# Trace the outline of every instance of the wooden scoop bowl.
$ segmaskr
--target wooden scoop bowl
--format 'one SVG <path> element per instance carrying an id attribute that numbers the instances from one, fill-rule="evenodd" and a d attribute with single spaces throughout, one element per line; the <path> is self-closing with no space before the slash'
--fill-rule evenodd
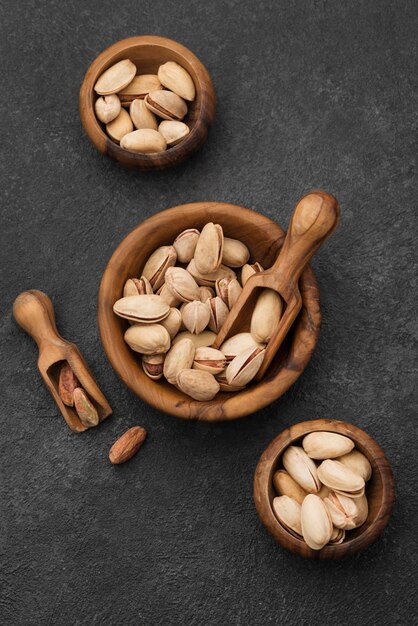
<path id="1" fill-rule="evenodd" d="M 283 246 L 273 266 L 264 272 L 255 274 L 248 279 L 237 301 L 232 308 L 214 343 L 213 348 L 219 348 L 226 339 L 239 333 L 249 331 L 252 313 L 261 290 L 265 288 L 269 288 L 279 293 L 283 301 L 284 311 L 275 331 L 268 343 L 262 363 L 255 380 L 261 380 L 302 308 L 302 299 L 299 288 L 299 279 L 304 269 L 314 254 L 335 229 L 338 223 L 340 214 L 339 204 L 333 196 L 323 191 L 314 191 L 302 197 L 296 205 Z"/>
<path id="2" fill-rule="evenodd" d="M 76 345 L 62 338 L 57 329 L 52 302 L 46 294 L 37 290 L 30 290 L 22 293 L 16 298 L 13 307 L 13 313 L 16 321 L 36 342 L 39 348 L 38 368 L 45 382 L 69 427 L 72 431 L 81 432 L 88 429 L 80 420 L 74 408 L 64 404 L 58 392 L 58 384 L 60 368 L 65 361 L 70 365 L 80 384 L 87 393 L 99 413 L 99 421 L 102 421 L 111 414 L 112 410 L 106 399 L 100 390 L 89 368 Z"/>

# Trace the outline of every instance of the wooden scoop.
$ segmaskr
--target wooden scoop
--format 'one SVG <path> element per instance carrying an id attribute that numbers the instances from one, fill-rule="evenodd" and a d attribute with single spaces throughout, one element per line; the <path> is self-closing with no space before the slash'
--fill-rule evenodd
<path id="1" fill-rule="evenodd" d="M 276 330 L 267 345 L 263 361 L 255 380 L 260 380 L 264 375 L 275 355 L 288 333 L 302 306 L 302 300 L 298 285 L 301 273 L 314 254 L 337 226 L 340 214 L 338 202 L 332 195 L 322 191 L 314 191 L 302 197 L 295 207 L 284 244 L 273 266 L 266 271 L 252 275 L 245 285 L 237 301 L 232 308 L 213 345 L 214 348 L 219 348 L 226 339 L 239 333 L 250 330 L 251 318 L 257 299 L 263 288 L 269 288 L 279 293 L 283 301 L 283 312 Z"/>
<path id="2" fill-rule="evenodd" d="M 22 293 L 16 298 L 13 307 L 13 313 L 16 321 L 36 342 L 39 348 L 38 367 L 43 378 L 70 429 L 77 432 L 82 432 L 88 428 L 80 420 L 74 408 L 64 404 L 58 392 L 59 373 L 63 364 L 68 363 L 76 376 L 81 386 L 85 391 L 98 412 L 100 422 L 111 414 L 112 410 L 106 399 L 100 390 L 77 346 L 61 337 L 57 330 L 52 302 L 46 294 L 37 290 L 30 290 Z"/>

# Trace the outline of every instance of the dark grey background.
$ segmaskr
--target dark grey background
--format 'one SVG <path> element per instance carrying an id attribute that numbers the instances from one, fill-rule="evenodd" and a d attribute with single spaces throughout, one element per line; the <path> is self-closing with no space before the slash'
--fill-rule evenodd
<path id="1" fill-rule="evenodd" d="M 417 372 L 416 255 L 417 2 L 244 1 L 180 2 L 171 0 L 67 2 L 0 2 L 2 86 L 1 127 L 2 232 L 1 237 L 1 446 L 0 611 L 2 624 L 180 624 L 184 625 L 345 624 L 412 624 L 416 619 L 413 587 L 416 565 L 414 506 L 417 478 L 414 452 Z M 153 410 L 131 394 L 117 378 L 102 351 L 96 321 L 96 298 L 101 275 L 113 250 L 134 226 L 157 211 L 186 201 L 219 200 L 250 206 L 287 226 L 292 207 L 300 194 L 318 186 L 333 192 L 342 203 L 342 225 L 314 262 L 322 297 L 323 325 L 317 350 L 306 372 L 285 397 L 260 413 L 233 423 L 212 425 L 183 422 Z M 258 458 L 271 439 L 289 424 L 316 417 L 338 418 L 355 423 L 377 439 L 389 457 L 395 474 L 398 501 L 385 535 L 362 555 L 340 563 L 308 562 L 292 556 L 276 545 L 259 521 L 252 500 L 252 477 Z M 130 172 L 99 156 L 82 132 L 77 109 L 79 85 L 90 62 L 109 44 L 133 34 L 160 34 L 179 40 L 195 52 L 211 73 L 219 99 L 216 120 L 204 149 L 179 169 L 155 173 Z M 27 288 L 40 288 L 52 296 L 61 333 L 78 343 L 113 406 L 115 415 L 99 428 L 82 435 L 71 435 L 36 372 L 37 347 L 14 323 L 10 311 L 16 294 Z M 106 456 L 115 437 L 134 424 L 146 426 L 150 437 L 136 458 L 124 467 L 111 467 Z"/>

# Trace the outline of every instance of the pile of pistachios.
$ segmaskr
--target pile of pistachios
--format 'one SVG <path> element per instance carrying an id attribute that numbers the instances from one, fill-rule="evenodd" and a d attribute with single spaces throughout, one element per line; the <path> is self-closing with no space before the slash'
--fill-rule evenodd
<path id="1" fill-rule="evenodd" d="M 287 531 L 299 539 L 303 539 L 310 548 L 320 551 L 325 545 L 342 543 L 346 537 L 346 532 L 359 527 L 366 521 L 368 514 L 368 504 L 365 492 L 365 483 L 371 478 L 372 469 L 368 460 L 355 446 L 354 442 L 348 437 L 332 432 L 317 431 L 306 435 L 302 441 L 302 447 L 292 445 L 285 450 L 282 456 L 283 469 L 276 471 L 273 477 L 273 484 L 278 496 L 273 499 L 273 510 L 278 520 Z"/>
<path id="2" fill-rule="evenodd" d="M 182 121 L 188 111 L 187 101 L 192 102 L 195 98 L 195 86 L 189 73 L 177 63 L 170 61 L 160 66 L 157 74 L 137 74 L 137 66 L 128 59 L 124 59 L 107 69 L 96 82 L 94 89 L 99 96 L 95 103 L 95 112 L 98 119 L 105 125 L 107 134 L 124 149 L 138 153 L 158 153 L 181 142 L 190 132 L 189 127 Z"/>
<path id="3" fill-rule="evenodd" d="M 113 309 L 115 314 L 130 321 L 131 325 L 123 336 L 131 349 L 142 355 L 142 366 L 147 376 L 154 380 L 165 379 L 196 400 L 209 401 L 220 391 L 231 392 L 242 390 L 255 377 L 263 361 L 266 345 L 280 320 L 283 302 L 277 292 L 269 289 L 261 290 L 250 320 L 250 332 L 243 332 L 229 338 L 217 350 L 211 347 L 224 322 L 250 276 L 264 270 L 259 262 L 249 263 L 250 253 L 246 245 L 238 240 L 226 237 L 220 224 L 208 223 L 200 231 L 193 228 L 181 232 L 172 244 L 163 246 L 154 251 L 145 264 L 139 278 L 129 278 L 124 286 L 123 297 L 115 302 Z"/>

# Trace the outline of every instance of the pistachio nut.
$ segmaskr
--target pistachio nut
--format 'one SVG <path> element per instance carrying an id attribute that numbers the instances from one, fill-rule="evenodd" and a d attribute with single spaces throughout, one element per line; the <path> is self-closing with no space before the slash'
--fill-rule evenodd
<path id="1" fill-rule="evenodd" d="M 123 59 L 106 70 L 99 78 L 95 84 L 94 89 L 99 95 L 107 95 L 117 93 L 127 86 L 134 79 L 136 72 L 136 67 L 134 63 L 128 59 Z"/>
<path id="2" fill-rule="evenodd" d="M 142 366 L 144 371 L 147 376 L 153 380 L 159 380 L 163 375 L 164 354 L 155 354 L 153 355 L 142 355 Z"/>
<path id="3" fill-rule="evenodd" d="M 196 265 L 194 257 L 189 263 L 187 267 L 187 271 L 191 274 L 197 283 L 201 286 L 208 286 L 214 288 L 216 281 L 220 278 L 225 277 L 236 278 L 235 272 L 230 268 L 221 264 L 216 271 L 203 275 L 198 271 Z"/>
<path id="4" fill-rule="evenodd" d="M 167 330 L 162 326 L 158 324 L 150 324 L 148 325 L 133 325 L 125 332 L 124 339 L 131 349 L 137 352 L 148 355 L 153 354 L 162 354 L 167 352 L 170 348 L 170 337 Z"/>
<path id="5" fill-rule="evenodd" d="M 184 369 L 190 369 L 192 366 L 195 353 L 195 347 L 192 341 L 185 337 L 173 345 L 165 358 L 163 372 L 165 377 L 169 383 L 176 384 L 176 378 L 180 371 Z"/>
<path id="6" fill-rule="evenodd" d="M 176 384 L 179 389 L 194 399 L 200 401 L 209 401 L 213 399 L 219 391 L 220 387 L 213 375 L 206 371 L 194 369 L 184 369 L 177 375 Z"/>
<path id="7" fill-rule="evenodd" d="M 197 283 L 188 271 L 178 267 L 171 267 L 167 270 L 165 278 L 167 287 L 172 294 L 178 299 L 183 302 L 191 302 L 195 300 L 199 300 L 199 292 Z"/>
<path id="8" fill-rule="evenodd" d="M 210 317 L 210 313 L 208 305 L 198 300 L 192 302 L 186 303 L 182 309 L 182 320 L 185 327 L 189 332 L 196 334 L 203 332 L 209 322 Z"/>
<path id="9" fill-rule="evenodd" d="M 274 290 L 266 288 L 261 291 L 254 308 L 251 319 L 251 333 L 257 341 L 267 343 L 271 338 L 278 325 L 282 312 L 282 300 L 279 294 Z"/>
<path id="10" fill-rule="evenodd" d="M 222 258 L 222 263 L 227 266 L 232 267 L 242 267 L 249 261 L 250 253 L 246 245 L 240 241 L 235 239 L 224 237 L 224 242 Z"/>
<path id="11" fill-rule="evenodd" d="M 120 142 L 123 137 L 133 131 L 133 124 L 128 112 L 122 108 L 119 113 L 117 117 L 107 124 L 106 127 L 107 134 L 116 142 Z"/>
<path id="12" fill-rule="evenodd" d="M 177 308 L 171 307 L 168 316 L 159 323 L 165 328 L 166 328 L 170 336 L 171 340 L 176 336 L 180 329 L 182 322 L 182 314 Z"/>
<path id="13" fill-rule="evenodd" d="M 98 98 L 95 103 L 95 112 L 97 117 L 102 123 L 107 124 L 115 119 L 119 115 L 121 108 L 121 104 L 119 99 L 116 94 L 112 94 L 104 96 Z"/>
<path id="14" fill-rule="evenodd" d="M 89 398 L 87 394 L 84 389 L 80 387 L 76 387 L 73 393 L 73 397 L 74 407 L 80 420 L 84 426 L 88 427 L 97 426 L 99 422 L 99 415 L 97 410 L 93 403 Z"/>
<path id="15" fill-rule="evenodd" d="M 145 96 L 145 102 L 147 107 L 157 116 L 166 120 L 175 120 L 179 121 L 183 119 L 187 112 L 187 106 L 184 100 L 176 94 L 170 91 L 164 90 L 154 90 Z"/>
<path id="16" fill-rule="evenodd" d="M 224 302 L 229 310 L 233 306 L 242 292 L 242 288 L 239 282 L 236 278 L 222 277 L 216 281 L 215 285 L 215 289 L 217 294 Z"/>
<path id="17" fill-rule="evenodd" d="M 343 529 L 338 528 L 334 527 L 333 530 L 329 544 L 334 545 L 340 544 L 344 541 L 345 537 L 345 530 Z"/>
<path id="18" fill-rule="evenodd" d="M 170 307 L 157 295 L 139 295 L 124 297 L 116 301 L 112 309 L 118 316 L 131 321 L 144 324 L 150 324 L 158 322 L 167 317 L 170 311 Z"/>
<path id="19" fill-rule="evenodd" d="M 209 347 L 203 347 L 196 348 L 193 364 L 193 368 L 209 372 L 214 375 L 220 374 L 225 368 L 226 364 L 226 360 L 223 354 L 219 350 Z"/>
<path id="20" fill-rule="evenodd" d="M 150 281 L 152 288 L 156 291 L 164 282 L 167 270 L 175 265 L 177 258 L 175 250 L 172 246 L 161 246 L 153 252 L 147 261 L 143 269 L 142 274 L 144 276 Z"/>
<path id="21" fill-rule="evenodd" d="M 124 285 L 123 294 L 124 297 L 136 295 L 150 295 L 154 293 L 148 279 L 143 276 L 142 275 L 140 279 L 136 278 L 128 279 Z"/>
<path id="22" fill-rule="evenodd" d="M 331 458 L 332 459 L 350 452 L 354 447 L 354 442 L 349 438 L 334 432 L 320 431 L 312 432 L 305 436 L 302 442 L 302 445 L 306 453 L 313 459 L 322 460 Z"/>
<path id="23" fill-rule="evenodd" d="M 220 349 L 224 354 L 227 360 L 227 361 L 231 361 L 238 355 L 242 353 L 250 348 L 265 348 L 265 344 L 258 343 L 251 334 L 252 333 L 244 332 L 235 335 L 226 340 L 220 347 Z"/>
<path id="24" fill-rule="evenodd" d="M 157 294 L 171 307 L 176 307 L 182 302 L 172 294 L 165 283 L 164 281 L 164 284 L 158 289 Z"/>
<path id="25" fill-rule="evenodd" d="M 253 264 L 246 264 L 242 267 L 241 274 L 241 280 L 242 286 L 244 286 L 249 278 L 250 278 L 253 274 L 262 272 L 264 269 L 260 263 L 257 262 Z"/>
<path id="26" fill-rule="evenodd" d="M 143 100 L 136 99 L 131 102 L 129 109 L 130 116 L 134 125 L 137 130 L 144 129 L 151 129 L 157 132 L 158 128 L 158 124 L 156 116 L 147 108 Z"/>
<path id="27" fill-rule="evenodd" d="M 223 301 L 220 297 L 216 296 L 217 297 L 209 298 L 206 302 L 207 306 L 210 313 L 209 328 L 216 333 L 220 333 L 219 332 L 225 322 L 229 312 L 227 305 Z"/>
<path id="28" fill-rule="evenodd" d="M 321 482 L 331 489 L 349 495 L 358 496 L 363 495 L 365 483 L 363 478 L 358 474 L 352 471 L 349 467 L 338 461 L 330 459 L 326 459 L 318 466 L 318 476 Z"/>
<path id="29" fill-rule="evenodd" d="M 316 493 L 320 490 L 321 484 L 318 475 L 316 466 L 313 460 L 308 457 L 308 456 L 302 448 L 298 446 L 288 446 L 284 452 L 282 458 L 283 466 L 294 480 L 304 489 L 309 493 Z"/>
<path id="30" fill-rule="evenodd" d="M 293 499 L 301 505 L 308 492 L 299 485 L 290 475 L 287 471 L 281 469 L 275 472 L 273 476 L 273 484 L 275 489 L 278 494 L 284 496 L 288 496 Z"/>
<path id="31" fill-rule="evenodd" d="M 212 298 L 215 297 L 215 293 L 213 289 L 209 287 L 204 286 L 200 286 L 202 287 L 199 287 L 200 300 L 203 302 L 207 302 L 207 300 Z"/>
<path id="32" fill-rule="evenodd" d="M 163 86 L 175 93 L 184 99 L 192 102 L 195 98 L 195 88 L 193 80 L 188 72 L 181 66 L 175 62 L 169 61 L 159 67 L 158 74 L 158 78 Z"/>
<path id="33" fill-rule="evenodd" d="M 335 527 L 347 530 L 354 529 L 356 526 L 356 518 L 358 514 L 358 508 L 356 504 L 356 500 L 336 493 L 331 491 L 329 495 L 324 499 L 324 503 L 326 506 L 331 517 L 333 524 Z"/>
<path id="34" fill-rule="evenodd" d="M 372 472 L 371 465 L 367 458 L 359 450 L 355 449 L 350 452 L 336 459 L 337 460 L 342 463 L 349 468 L 354 472 L 360 475 L 366 483 L 370 479 Z"/>
<path id="35" fill-rule="evenodd" d="M 322 549 L 331 539 L 333 532 L 333 524 L 329 513 L 322 499 L 313 494 L 308 494 L 301 505 L 301 520 L 302 534 L 305 541 L 310 548 L 316 550 Z"/>
<path id="36" fill-rule="evenodd" d="M 149 74 L 144 74 L 142 75 L 136 75 L 131 82 L 118 93 L 122 106 L 127 107 L 136 99 L 143 99 L 149 92 L 162 89 L 162 86 L 157 75 Z"/>
<path id="37" fill-rule="evenodd" d="M 238 355 L 230 362 L 226 370 L 226 377 L 229 384 L 241 386 L 248 384 L 256 375 L 261 366 L 264 358 L 265 350 L 257 347 L 252 347 Z"/>
<path id="38" fill-rule="evenodd" d="M 229 385 L 226 378 L 225 373 L 224 371 L 222 374 L 216 376 L 216 380 L 217 380 L 220 386 L 220 391 L 225 392 L 236 392 L 245 389 L 245 386 L 243 386 Z"/>
<path id="39" fill-rule="evenodd" d="M 159 133 L 163 136 L 168 146 L 173 146 L 177 144 L 183 140 L 190 132 L 189 127 L 184 122 L 178 121 L 165 120 L 160 123 L 158 129 Z"/>
<path id="40" fill-rule="evenodd" d="M 210 274 L 218 269 L 221 263 L 223 250 L 223 230 L 220 225 L 210 222 L 205 225 L 202 230 L 195 249 L 194 258 L 196 268 L 199 273 L 203 275 Z"/>
<path id="41" fill-rule="evenodd" d="M 158 131 L 147 128 L 133 131 L 128 133 L 121 138 L 120 143 L 121 148 L 137 153 L 158 153 L 166 150 L 167 146 L 165 141 Z"/>
<path id="42" fill-rule="evenodd" d="M 273 499 L 272 507 L 276 517 L 285 529 L 295 536 L 300 538 L 302 536 L 301 517 L 301 504 L 292 498 L 286 495 L 282 495 Z"/>
<path id="43" fill-rule="evenodd" d="M 177 335 L 173 341 L 173 345 L 174 345 L 183 339 L 186 338 L 190 339 L 196 348 L 203 346 L 211 347 L 214 342 L 216 338 L 216 335 L 213 331 L 206 330 L 198 335 L 191 333 L 187 331 L 181 332 Z"/>
<path id="44" fill-rule="evenodd" d="M 177 254 L 177 258 L 180 263 L 189 263 L 193 257 L 198 239 L 199 239 L 200 233 L 197 229 L 187 229 L 180 233 L 175 240 L 173 244 Z"/>

